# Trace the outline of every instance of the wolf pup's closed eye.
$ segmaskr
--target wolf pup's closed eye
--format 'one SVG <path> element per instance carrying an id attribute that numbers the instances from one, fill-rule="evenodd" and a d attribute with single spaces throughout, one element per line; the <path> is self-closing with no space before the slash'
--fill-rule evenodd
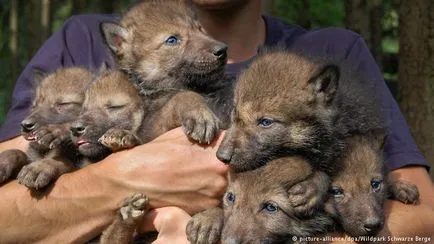
<path id="1" fill-rule="evenodd" d="M 93 79 L 93 74 L 85 69 L 76 67 L 70 68 L 61 68 L 54 72 L 49 74 L 44 74 L 40 72 L 35 72 L 34 79 L 34 83 L 37 87 L 30 113 L 21 123 L 22 128 L 21 133 L 26 140 L 30 141 L 28 150 L 25 153 L 18 150 L 10 150 L 3 152 L 0 156 L 0 182 L 9 178 L 14 174 L 18 173 L 18 182 L 32 189 L 40 189 L 45 187 L 51 182 L 55 180 L 62 174 L 70 171 L 76 167 L 76 163 L 81 160 L 76 149 L 71 142 L 70 123 L 78 117 L 84 98 L 84 94 L 86 89 Z"/>

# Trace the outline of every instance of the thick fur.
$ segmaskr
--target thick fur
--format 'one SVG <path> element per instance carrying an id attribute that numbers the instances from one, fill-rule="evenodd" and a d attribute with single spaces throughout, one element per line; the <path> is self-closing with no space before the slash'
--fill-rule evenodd
<path id="1" fill-rule="evenodd" d="M 98 243 L 103 244 L 120 244 L 133 243 L 136 232 L 137 226 L 140 222 L 144 215 L 148 212 L 149 208 L 149 200 L 146 196 L 142 194 L 137 193 L 128 197 L 123 201 L 119 210 L 114 220 L 111 224 L 103 233 Z"/>
<path id="2" fill-rule="evenodd" d="M 213 124 L 206 130 L 201 129 L 207 126 L 204 121 L 217 121 L 216 118 L 205 116 L 214 116 L 204 102 L 202 97 L 195 93 L 187 91 L 179 91 L 172 93 L 160 94 L 157 99 L 153 99 L 140 93 L 123 72 L 119 71 L 105 71 L 98 77 L 85 93 L 85 99 L 81 113 L 77 121 L 72 124 L 71 128 L 75 143 L 78 147 L 79 153 L 89 159 L 102 158 L 113 152 L 136 146 L 149 141 L 167 130 L 180 126 L 185 122 L 184 127 L 193 138 L 202 138 L 207 132 L 209 139 L 216 131 L 212 131 Z M 147 212 L 143 211 L 132 218 L 118 215 L 115 221 L 104 234 L 101 243 L 119 243 L 127 237 L 132 238 L 138 220 Z M 119 242 L 109 242 L 114 240 L 119 240 Z"/>
<path id="3" fill-rule="evenodd" d="M 341 157 L 342 170 L 333 178 L 330 191 L 331 197 L 326 205 L 329 213 L 336 218 L 343 228 L 343 230 L 352 236 L 356 236 L 373 235 L 383 228 L 384 220 L 383 206 L 387 196 L 387 188 L 384 170 L 383 160 L 381 154 L 381 145 L 384 137 L 374 135 L 370 138 L 366 136 L 356 136 L 347 139 L 347 148 Z M 375 189 L 372 184 L 376 180 L 379 186 Z"/>
<path id="4" fill-rule="evenodd" d="M 376 130 L 360 135 L 356 135 L 347 139 L 347 147 L 340 158 L 342 169 L 333 179 L 330 190 L 330 198 L 326 204 L 326 209 L 337 221 L 345 232 L 352 236 L 358 236 L 375 235 L 381 230 L 384 224 L 384 217 L 383 206 L 390 190 L 392 197 L 404 203 L 415 203 L 418 199 L 418 190 L 416 186 L 408 182 L 400 181 L 394 181 L 389 183 L 386 177 L 384 161 L 382 155 L 385 131 L 380 130 Z"/>
<path id="5" fill-rule="evenodd" d="M 7 160 L 1 162 L 0 169 L 0 178 L 6 179 L 10 177 L 12 173 L 20 171 L 17 177 L 19 182 L 33 189 L 38 189 L 43 188 L 56 179 L 62 174 L 75 168 L 80 160 L 76 149 L 71 142 L 71 135 L 69 129 L 70 123 L 78 117 L 84 98 L 85 90 L 92 81 L 94 76 L 85 69 L 75 67 L 73 68 L 62 68 L 53 73 L 48 75 L 44 75 L 40 73 L 35 73 L 35 85 L 37 85 L 35 96 L 30 113 L 22 122 L 22 134 L 26 140 L 30 141 L 28 149 L 25 153 L 15 150 L 9 150 L 2 153 L 2 157 L 7 154 Z M 1 168 L 5 165 L 9 165 L 6 171 L 6 174 L 1 177 Z"/>
<path id="6" fill-rule="evenodd" d="M 262 166 L 272 159 L 295 154 L 304 156 L 317 168 L 331 174 L 338 171 L 339 166 L 335 162 L 345 146 L 344 138 L 355 133 L 363 133 L 372 129 L 384 127 L 383 120 L 379 115 L 374 86 L 370 81 L 361 80 L 356 73 L 352 72 L 351 65 L 341 61 L 337 61 L 330 57 L 318 57 L 281 50 L 276 51 L 264 51 L 239 77 L 235 92 L 235 108 L 232 117 L 232 123 L 217 153 L 218 158 L 230 164 L 233 169 L 237 171 L 249 170 Z"/>
<path id="7" fill-rule="evenodd" d="M 142 125 L 147 107 L 138 91 L 128 80 L 125 74 L 119 71 L 105 71 L 100 74 L 86 91 L 82 110 L 78 120 L 73 123 L 71 128 L 75 143 L 78 147 L 80 153 L 86 157 L 92 159 L 105 157 L 112 152 L 127 148 L 133 147 L 143 142 L 137 137 L 137 132 Z M 100 143 L 104 139 L 106 145 Z"/>
<path id="8" fill-rule="evenodd" d="M 215 128 L 218 120 L 207 106 L 201 96 L 189 91 L 174 91 L 168 90 L 160 93 L 158 97 L 153 99 L 140 93 L 134 85 L 130 83 L 127 76 L 122 71 L 106 71 L 99 76 L 86 92 L 86 96 L 79 119 L 73 123 L 71 129 L 81 154 L 91 158 L 101 158 L 106 156 L 111 152 L 129 148 L 148 142 L 156 137 L 169 130 L 183 125 L 186 132 L 192 138 L 202 142 L 210 141 L 216 132 Z"/>
<path id="9" fill-rule="evenodd" d="M 316 172 L 306 160 L 300 157 L 287 157 L 271 161 L 265 166 L 251 171 L 240 173 L 231 173 L 229 186 L 223 200 L 223 209 L 218 208 L 207 210 L 194 216 L 187 226 L 187 235 L 190 242 L 195 243 L 216 243 L 220 239 L 225 243 L 290 243 L 293 236 L 301 237 L 318 235 L 329 231 L 333 226 L 333 221 L 324 212 L 322 208 L 329 183 L 328 177 L 324 173 Z M 293 200 L 299 196 L 293 194 L 293 189 L 307 182 L 313 188 L 321 188 L 322 190 L 316 193 L 314 198 L 319 200 L 314 215 L 301 215 L 297 210 L 298 202 Z M 316 178 L 318 180 L 313 184 L 312 178 Z"/>
<path id="10" fill-rule="evenodd" d="M 232 108 L 232 79 L 223 75 L 226 62 L 226 45 L 211 38 L 198 23 L 193 12 L 185 1 L 175 0 L 160 1 L 156 0 L 147 0 L 136 4 L 122 16 L 119 24 L 113 23 L 102 23 L 101 29 L 109 48 L 113 54 L 120 69 L 127 73 L 131 81 L 141 90 L 142 94 L 155 98 L 168 89 L 188 90 L 200 93 L 211 108 L 221 121 L 223 127 L 227 127 L 230 112 Z M 174 43 L 166 43 L 170 37 L 177 39 Z"/>

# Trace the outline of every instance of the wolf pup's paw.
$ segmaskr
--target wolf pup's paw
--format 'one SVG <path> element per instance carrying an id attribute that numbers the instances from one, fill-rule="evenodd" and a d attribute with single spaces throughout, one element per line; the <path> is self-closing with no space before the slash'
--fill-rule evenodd
<path id="1" fill-rule="evenodd" d="M 146 211 L 149 207 L 149 201 L 148 197 L 143 194 L 139 193 L 136 193 L 132 195 L 123 200 L 121 208 L 119 209 L 119 213 L 121 216 L 124 222 L 134 223 L 143 217 Z"/>
<path id="2" fill-rule="evenodd" d="M 27 155 L 23 152 L 20 150 L 14 149 L 10 149 L 12 150 L 6 150 L 1 153 L 0 154 L 0 184 L 6 181 L 12 177 L 15 174 L 28 162 Z"/>
<path id="3" fill-rule="evenodd" d="M 124 149 L 128 149 L 136 146 L 140 144 L 140 142 L 137 137 L 130 132 L 130 131 L 118 128 L 111 128 L 98 140 L 100 143 L 109 148 L 114 152 L 119 151 Z"/>
<path id="4" fill-rule="evenodd" d="M 200 143 L 206 143 L 208 144 L 215 138 L 217 131 L 218 133 L 220 121 L 212 111 L 207 107 L 198 107 L 200 108 L 192 109 L 187 111 L 182 114 L 182 123 L 185 133 L 192 139 Z"/>
<path id="5" fill-rule="evenodd" d="M 409 182 L 404 181 L 400 180 L 396 180 L 398 181 L 394 181 L 390 182 L 389 187 L 389 191 L 391 195 L 391 198 L 395 199 L 404 203 L 405 204 L 410 204 L 415 203 L 418 201 L 419 197 L 419 192 L 417 186 Z"/>
<path id="6" fill-rule="evenodd" d="M 52 159 L 44 159 L 31 163 L 23 167 L 19 173 L 17 177 L 18 182 L 23 185 L 31 189 L 39 190 L 47 186 L 51 182 L 56 180 L 60 175 L 58 169 L 48 162 L 48 161 Z"/>
<path id="7" fill-rule="evenodd" d="M 290 201 L 294 211 L 296 215 L 301 216 L 311 216 L 317 211 L 318 207 L 323 203 L 326 196 L 329 184 L 329 177 L 325 173 L 320 171 L 316 171 L 311 177 L 291 187 L 288 191 Z"/>
<path id="8" fill-rule="evenodd" d="M 71 126 L 64 124 L 60 124 L 62 125 L 51 125 L 42 127 L 36 130 L 34 133 L 37 143 L 42 146 L 49 149 L 53 149 L 59 146 L 61 143 L 71 139 L 71 132 L 69 128 Z"/>
<path id="9" fill-rule="evenodd" d="M 190 243 L 195 244 L 212 244 L 216 243 L 220 240 L 223 223 L 223 213 L 222 209 L 218 208 L 212 208 L 199 213 L 193 216 L 187 225 L 186 230 L 187 238 Z"/>

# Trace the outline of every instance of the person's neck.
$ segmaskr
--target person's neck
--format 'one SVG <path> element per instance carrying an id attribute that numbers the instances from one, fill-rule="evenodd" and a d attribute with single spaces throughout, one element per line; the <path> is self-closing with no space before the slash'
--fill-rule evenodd
<path id="1" fill-rule="evenodd" d="M 261 2 L 258 0 L 253 0 L 251 1 L 247 1 L 244 6 L 235 6 L 222 9 L 203 9 L 197 8 L 198 17 L 200 22 L 209 34 L 214 38 L 225 43 L 229 46 L 228 51 L 228 63 L 237 63 L 247 60 L 256 55 L 258 48 L 265 43 L 266 31 L 265 23 L 261 15 Z"/>

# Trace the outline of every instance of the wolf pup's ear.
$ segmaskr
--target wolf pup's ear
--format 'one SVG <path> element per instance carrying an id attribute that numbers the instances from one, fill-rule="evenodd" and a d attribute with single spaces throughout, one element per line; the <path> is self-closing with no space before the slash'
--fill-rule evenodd
<path id="1" fill-rule="evenodd" d="M 108 69 L 108 65 L 107 62 L 103 61 L 98 71 L 99 74 L 101 74 L 107 71 L 108 71 L 109 67 Z"/>
<path id="2" fill-rule="evenodd" d="M 313 91 L 320 102 L 327 104 L 332 101 L 335 95 L 338 88 L 340 74 L 339 67 L 335 65 L 328 65 L 319 70 L 320 71 L 311 78 L 308 83 L 313 87 Z"/>
<path id="3" fill-rule="evenodd" d="M 127 39 L 128 37 L 128 31 L 124 28 L 118 24 L 111 22 L 103 22 L 100 26 L 101 31 L 106 42 L 111 51 L 116 55 L 120 55 L 124 51 L 122 49 L 124 45 L 123 45 Z"/>
<path id="4" fill-rule="evenodd" d="M 386 130 L 384 129 L 374 129 L 367 133 L 369 133 L 372 139 L 375 143 L 375 148 L 379 150 L 383 150 L 385 145 L 388 134 Z"/>
<path id="5" fill-rule="evenodd" d="M 45 79 L 47 76 L 47 74 L 42 71 L 38 69 L 34 69 L 32 72 L 32 82 L 33 86 L 39 86 L 39 85 L 43 79 Z"/>

